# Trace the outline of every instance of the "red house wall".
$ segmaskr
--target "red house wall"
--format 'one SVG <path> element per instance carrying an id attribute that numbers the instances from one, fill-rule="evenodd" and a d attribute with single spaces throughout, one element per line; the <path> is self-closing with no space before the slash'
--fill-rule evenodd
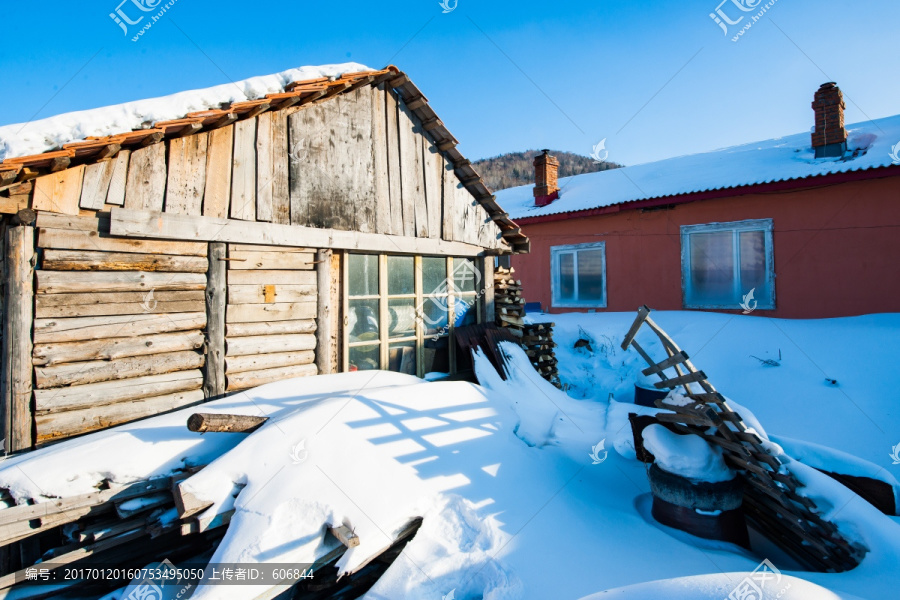
<path id="1" fill-rule="evenodd" d="M 524 233 L 531 239 L 531 254 L 512 256 L 517 278 L 522 280 L 526 301 L 539 303 L 550 312 L 573 312 L 587 309 L 555 309 L 551 307 L 550 246 L 606 241 L 608 307 L 597 311 L 632 311 L 644 304 L 658 310 L 683 310 L 680 225 L 769 218 L 773 219 L 776 310 L 757 310 L 754 314 L 785 318 L 821 318 L 900 311 L 900 176 L 847 182 L 799 190 L 762 193 L 696 201 L 654 210 L 629 209 L 614 213 L 546 222 L 519 221 Z"/>

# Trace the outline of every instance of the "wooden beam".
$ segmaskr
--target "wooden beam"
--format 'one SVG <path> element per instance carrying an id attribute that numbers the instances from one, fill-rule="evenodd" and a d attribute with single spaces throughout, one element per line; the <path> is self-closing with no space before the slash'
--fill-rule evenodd
<path id="1" fill-rule="evenodd" d="M 189 431 L 201 433 L 212 432 L 247 433 L 251 433 L 259 428 L 267 421 L 269 417 L 264 417 L 245 415 L 194 413 L 187 419 L 187 427 Z"/>
<path id="2" fill-rule="evenodd" d="M 342 543 L 346 548 L 353 548 L 360 545 L 360 540 L 357 534 L 344 524 L 336 527 L 329 527 L 330 533 Z"/>
<path id="3" fill-rule="evenodd" d="M 31 408 L 32 392 L 32 371 L 31 358 L 33 342 L 31 333 L 33 316 L 34 228 L 29 226 L 9 227 L 7 234 L 5 260 L 6 280 L 2 332 L 2 376 L 0 380 L 0 401 L 3 405 L 3 430 L 7 453 L 32 448 L 34 439 L 32 435 L 33 417 Z"/>
<path id="4" fill-rule="evenodd" d="M 332 319 L 334 311 L 338 311 L 338 306 L 332 305 L 330 290 L 331 284 L 332 250 L 324 249 L 318 251 L 316 258 L 318 301 L 317 319 L 318 325 L 318 350 L 316 354 L 316 365 L 320 374 L 328 374 L 336 372 L 336 366 L 332 361 L 332 345 L 337 344 L 337 338 L 332 328 Z"/>
<path id="5" fill-rule="evenodd" d="M 219 242 L 209 243 L 209 267 L 207 278 L 206 300 L 208 353 L 205 372 L 204 391 L 207 398 L 215 398 L 224 394 L 226 385 L 224 360 L 225 354 L 226 273 L 226 263 L 220 259 L 225 257 L 226 251 L 226 244 Z"/>
<path id="6" fill-rule="evenodd" d="M 308 247 L 409 254 L 471 256 L 483 255 L 486 251 L 482 247 L 460 242 L 450 242 L 438 239 L 408 237 L 278 224 L 248 222 L 217 218 L 188 216 L 148 211 L 121 209 L 115 206 L 111 212 L 110 234 L 115 236 L 181 240 L 193 240 L 275 245 L 280 246 L 296 246 L 299 240 Z"/>

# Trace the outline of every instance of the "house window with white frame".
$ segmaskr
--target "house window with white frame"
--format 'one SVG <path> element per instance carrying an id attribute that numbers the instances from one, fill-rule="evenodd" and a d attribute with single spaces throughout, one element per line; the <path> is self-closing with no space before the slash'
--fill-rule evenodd
<path id="1" fill-rule="evenodd" d="M 551 247 L 551 267 L 552 303 L 554 307 L 589 308 L 605 308 L 607 303 L 606 266 L 605 242 L 557 246 Z"/>
<path id="2" fill-rule="evenodd" d="M 747 311 L 755 309 L 775 309 L 773 242 L 773 222 L 770 218 L 726 223 L 717 223 L 681 226 L 682 256 L 682 273 L 685 308 L 740 309 Z"/>

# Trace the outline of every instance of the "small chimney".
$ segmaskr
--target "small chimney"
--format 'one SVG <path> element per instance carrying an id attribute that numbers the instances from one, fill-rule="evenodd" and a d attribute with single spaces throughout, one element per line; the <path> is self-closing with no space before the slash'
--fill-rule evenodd
<path id="1" fill-rule="evenodd" d="M 558 175 L 559 162 L 557 158 L 549 154 L 549 150 L 544 149 L 541 155 L 536 156 L 533 162 L 535 173 L 535 186 L 533 192 L 535 199 L 535 205 L 539 207 L 548 205 L 553 201 L 559 198 Z"/>
<path id="2" fill-rule="evenodd" d="M 815 112 L 815 127 L 812 137 L 812 145 L 815 151 L 815 158 L 840 157 L 847 151 L 847 135 L 844 126 L 844 113 L 845 105 L 841 91 L 833 81 L 821 85 L 815 94 L 812 106 Z"/>

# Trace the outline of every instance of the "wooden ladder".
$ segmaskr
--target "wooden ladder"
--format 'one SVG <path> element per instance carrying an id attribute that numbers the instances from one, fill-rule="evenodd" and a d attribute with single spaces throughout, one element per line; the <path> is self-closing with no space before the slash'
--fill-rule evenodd
<path id="1" fill-rule="evenodd" d="M 656 406 L 673 412 L 656 414 L 656 418 L 681 432 L 698 435 L 721 448 L 726 462 L 739 473 L 749 485 L 745 487 L 744 507 L 747 518 L 756 529 L 800 562 L 813 569 L 828 572 L 844 572 L 857 566 L 866 549 L 852 545 L 843 538 L 834 524 L 822 517 L 814 501 L 798 492 L 803 486 L 783 461 L 767 452 L 764 442 L 755 431 L 744 423 L 740 415 L 730 407 L 725 397 L 709 382 L 705 373 L 695 368 L 688 356 L 650 317 L 650 308 L 642 306 L 622 343 L 623 350 L 633 347 L 650 366 L 642 371 L 645 376 L 656 375 L 662 380 L 654 384 L 657 389 L 674 389 L 682 386 L 685 396 L 697 402 L 687 406 L 674 406 L 657 399 Z M 656 363 L 634 338 L 645 323 L 658 337 L 668 356 Z M 665 373 L 670 369 L 674 370 L 674 377 Z"/>

